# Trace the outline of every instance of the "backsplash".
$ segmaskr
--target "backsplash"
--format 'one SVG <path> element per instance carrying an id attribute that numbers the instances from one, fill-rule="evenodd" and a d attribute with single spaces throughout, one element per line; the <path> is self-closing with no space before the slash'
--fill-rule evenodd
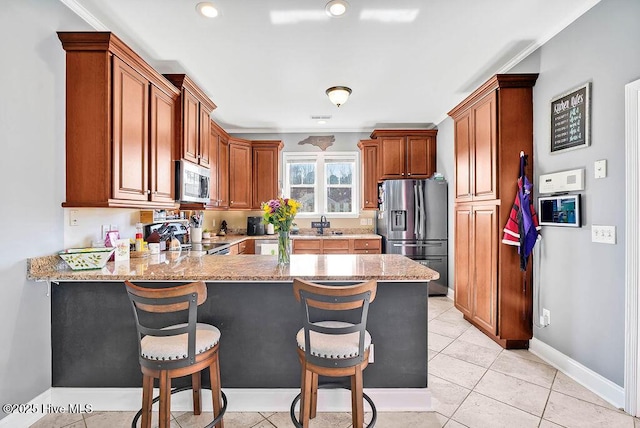
<path id="1" fill-rule="evenodd" d="M 64 208 L 64 241 L 60 250 L 67 248 L 90 247 L 93 241 L 99 240 L 103 225 L 117 225 L 122 238 L 135 238 L 135 224 L 139 222 L 140 210 L 134 209 L 102 208 Z M 261 216 L 263 211 L 205 211 L 203 227 L 212 230 L 217 233 L 220 229 L 221 221 L 226 220 L 229 233 L 246 234 L 247 216 Z M 336 230 L 345 233 L 371 233 L 374 229 L 374 221 L 375 211 L 365 211 L 360 213 L 360 218 L 333 218 L 327 214 L 327 219 L 331 224 L 331 228 L 326 229 L 326 234 Z M 311 221 L 319 221 L 319 218 L 296 218 L 295 222 L 300 229 L 302 233 L 314 231 L 311 227 Z M 370 220 L 372 224 L 361 225 L 361 219 Z M 71 226 L 71 216 L 77 220 L 75 226 Z"/>

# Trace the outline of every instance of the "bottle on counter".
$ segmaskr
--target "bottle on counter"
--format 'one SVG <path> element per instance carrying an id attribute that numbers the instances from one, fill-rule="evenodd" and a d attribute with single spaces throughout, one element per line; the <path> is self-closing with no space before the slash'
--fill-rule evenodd
<path id="1" fill-rule="evenodd" d="M 143 238 L 142 227 L 142 223 L 138 223 L 136 224 L 135 245 L 135 251 L 143 251 Z"/>

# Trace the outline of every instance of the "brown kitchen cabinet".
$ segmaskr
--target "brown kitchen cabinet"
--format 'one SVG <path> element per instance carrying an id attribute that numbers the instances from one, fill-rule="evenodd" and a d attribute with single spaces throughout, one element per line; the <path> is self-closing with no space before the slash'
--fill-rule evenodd
<path id="1" fill-rule="evenodd" d="M 379 142 L 375 140 L 362 140 L 357 144 L 361 151 L 362 171 L 362 210 L 378 209 L 378 184 L 380 180 L 380 173 Z"/>
<path id="2" fill-rule="evenodd" d="M 229 159 L 229 209 L 250 209 L 252 205 L 251 194 L 252 175 L 251 160 L 251 141 L 235 138 L 230 138 L 228 147 Z"/>
<path id="3" fill-rule="evenodd" d="M 293 254 L 381 254 L 381 238 L 331 238 L 312 238 L 292 239 Z"/>
<path id="4" fill-rule="evenodd" d="M 381 239 L 365 239 L 359 238 L 352 240 L 352 253 L 357 254 L 381 254 Z"/>
<path id="5" fill-rule="evenodd" d="M 184 74 L 165 74 L 164 76 L 174 84 L 180 91 L 180 109 L 176 117 L 177 124 L 179 123 L 180 137 L 176 152 L 176 159 L 185 159 L 208 168 L 211 162 L 210 135 L 210 114 L 217 107 L 196 84 L 190 77 Z"/>
<path id="6" fill-rule="evenodd" d="M 175 146 L 174 120 L 179 91 L 111 32 L 59 32 L 58 36 L 66 53 L 66 196 L 65 207 L 94 207 L 175 208 L 173 179 L 174 175 L 172 154 Z"/>
<path id="7" fill-rule="evenodd" d="M 516 248 L 501 243 L 503 227 L 506 223 L 516 194 L 520 151 L 524 151 L 529 157 L 529 171 L 533 171 L 533 115 L 532 94 L 537 74 L 505 74 L 495 75 L 448 113 L 454 119 L 454 155 L 455 163 L 454 186 L 456 198 L 454 207 L 455 235 L 455 305 L 467 319 L 504 348 L 526 348 L 532 335 L 532 270 L 530 264 L 526 272 L 520 271 L 519 257 Z"/>
<path id="8" fill-rule="evenodd" d="M 205 208 L 228 208 L 229 204 L 228 193 L 229 195 L 229 179 L 228 136 L 224 130 L 214 121 L 210 120 L 210 193 L 210 202 Z"/>
<path id="9" fill-rule="evenodd" d="M 262 203 L 278 197 L 280 195 L 279 186 L 279 164 L 280 152 L 284 146 L 282 141 L 278 140 L 272 141 L 251 141 L 252 159 L 252 208 L 256 209 L 260 209 Z"/>
<path id="10" fill-rule="evenodd" d="M 384 180 L 389 179 L 420 179 L 429 178 L 436 170 L 436 144 L 437 130 L 398 130 L 381 129 L 372 131 L 371 138 L 379 141 L 378 152 L 380 178 Z"/>
<path id="11" fill-rule="evenodd" d="M 322 239 L 292 239 L 292 254 L 322 254 Z"/>

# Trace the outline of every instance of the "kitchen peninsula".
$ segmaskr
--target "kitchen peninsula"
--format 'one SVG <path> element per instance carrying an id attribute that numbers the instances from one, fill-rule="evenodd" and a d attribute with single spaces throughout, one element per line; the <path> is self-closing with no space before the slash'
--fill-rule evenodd
<path id="1" fill-rule="evenodd" d="M 372 279 L 378 280 L 377 296 L 370 309 L 368 327 L 375 346 L 375 359 L 364 375 L 365 388 L 396 388 L 400 390 L 425 391 L 427 384 L 427 297 L 428 281 L 438 278 L 438 273 L 401 255 L 344 254 L 338 255 L 292 255 L 290 266 L 278 267 L 276 257 L 258 255 L 208 256 L 198 252 L 184 252 L 175 258 L 166 253 L 142 259 L 132 259 L 124 263 L 109 262 L 102 270 L 72 271 L 56 256 L 29 259 L 28 275 L 29 279 L 51 281 L 52 329 L 52 387 L 139 387 L 141 383 L 134 319 L 123 281 L 127 279 L 142 285 L 158 287 L 198 280 L 207 281 L 208 299 L 199 309 L 199 320 L 217 325 L 222 333 L 220 352 L 222 388 L 299 388 L 300 369 L 295 348 L 295 335 L 301 325 L 299 310 L 292 291 L 293 277 L 331 284 L 346 284 Z"/>

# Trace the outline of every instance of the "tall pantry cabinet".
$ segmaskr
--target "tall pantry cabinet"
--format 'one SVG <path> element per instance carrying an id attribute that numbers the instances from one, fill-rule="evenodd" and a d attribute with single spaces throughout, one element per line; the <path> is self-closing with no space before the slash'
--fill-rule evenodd
<path id="1" fill-rule="evenodd" d="M 519 155 L 522 150 L 529 156 L 528 174 L 532 173 L 533 159 L 533 116 L 532 93 L 538 74 L 499 74 L 490 79 L 448 113 L 454 120 L 455 199 L 454 216 L 455 228 L 455 305 L 467 319 L 504 348 L 527 348 L 532 334 L 532 278 L 530 265 L 526 272 L 520 271 L 519 258 L 516 248 L 501 243 L 503 227 L 506 223 L 516 195 L 519 172 Z"/>

